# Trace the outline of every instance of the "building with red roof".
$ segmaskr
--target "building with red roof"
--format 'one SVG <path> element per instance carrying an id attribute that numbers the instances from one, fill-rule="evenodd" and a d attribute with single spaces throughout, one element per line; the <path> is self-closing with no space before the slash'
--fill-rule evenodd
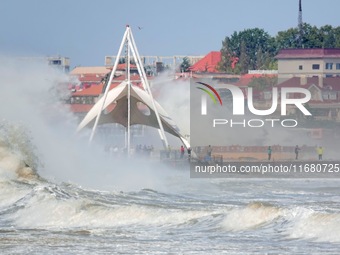
<path id="1" fill-rule="evenodd" d="M 277 78 L 277 72 L 276 72 L 272 70 L 254 70 L 253 72 L 251 71 L 247 74 L 241 75 L 238 81 L 233 84 L 237 86 L 240 87 L 248 87 L 254 79 L 268 79 Z"/>
<path id="2" fill-rule="evenodd" d="M 218 64 L 221 60 L 221 52 L 217 51 L 212 51 L 209 53 L 204 57 L 189 68 L 191 72 L 203 72 L 216 73 L 218 72 L 217 67 Z"/>
<path id="3" fill-rule="evenodd" d="M 72 86 L 72 95 L 67 101 L 72 112 L 76 113 L 82 119 L 85 115 L 93 106 L 99 99 L 100 95 L 103 94 L 104 85 L 105 79 L 108 79 L 112 69 L 105 67 L 77 67 L 70 73 L 79 80 L 79 84 Z M 117 86 L 126 79 L 125 71 L 126 65 L 121 63 L 119 66 L 121 72 L 116 72 L 111 83 L 110 88 L 111 89 Z M 131 81 L 134 86 L 142 87 L 141 79 L 138 73 L 132 72 L 130 78 Z M 154 77 L 148 77 L 148 79 L 152 79 Z"/>
<path id="4" fill-rule="evenodd" d="M 340 77 L 325 77 L 327 78 L 319 77 L 294 77 L 279 84 L 278 84 L 277 88 L 288 87 L 301 87 L 310 90 L 311 94 L 311 98 L 310 103 L 316 104 L 325 103 L 336 103 L 340 104 Z M 299 98 L 301 95 L 293 95 L 293 98 Z"/>
<path id="5" fill-rule="evenodd" d="M 222 58 L 221 57 L 221 52 L 219 51 L 212 51 L 209 53 L 189 68 L 190 71 L 196 73 L 219 73 L 218 66 L 218 65 Z M 238 62 L 238 58 L 236 56 L 231 63 L 231 68 L 234 69 L 237 62 Z"/>
<path id="6" fill-rule="evenodd" d="M 299 87 L 307 89 L 311 92 L 311 99 L 308 103 L 309 110 L 312 114 L 313 118 L 317 120 L 324 120 L 331 121 L 340 122 L 340 77 L 293 77 L 278 84 L 277 87 L 280 89 L 284 87 Z M 289 95 L 290 98 L 301 98 L 302 94 L 298 93 L 294 93 Z M 295 111 L 293 108 L 289 107 L 293 115 Z"/>
<path id="7" fill-rule="evenodd" d="M 325 77 L 340 76 L 340 48 L 333 48 L 329 49 L 325 48 L 315 48 L 311 49 L 281 49 L 276 58 L 278 61 L 278 74 L 280 79 L 288 79 L 294 77 L 298 77 L 302 76 L 309 77 L 318 76 Z"/>
<path id="8" fill-rule="evenodd" d="M 338 59 L 340 56 L 340 48 L 300 48 L 296 49 L 292 48 L 294 49 L 284 49 L 280 50 L 280 51 L 276 57 L 278 59 L 325 59 L 323 58 Z"/>

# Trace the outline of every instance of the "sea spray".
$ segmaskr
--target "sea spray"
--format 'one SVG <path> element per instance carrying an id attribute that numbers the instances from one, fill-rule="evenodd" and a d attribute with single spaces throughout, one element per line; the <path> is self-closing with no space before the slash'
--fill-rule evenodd
<path id="1" fill-rule="evenodd" d="M 0 121 L 0 147 L 15 155 L 22 160 L 24 165 L 32 168 L 33 169 L 37 169 L 40 164 L 36 146 L 32 143 L 32 138 L 29 132 L 25 127 L 18 124 L 16 125 L 12 124 L 5 120 Z"/>

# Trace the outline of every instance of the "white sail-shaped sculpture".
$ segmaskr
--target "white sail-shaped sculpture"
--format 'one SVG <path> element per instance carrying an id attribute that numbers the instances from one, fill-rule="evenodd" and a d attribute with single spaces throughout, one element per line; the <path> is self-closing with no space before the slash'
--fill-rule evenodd
<path id="1" fill-rule="evenodd" d="M 86 115 L 79 125 L 77 131 L 87 127 L 92 127 L 92 131 L 90 139 L 91 142 L 98 124 L 114 123 L 118 123 L 127 128 L 127 151 L 130 152 L 130 126 L 138 124 L 157 128 L 164 147 L 167 148 L 168 144 L 167 139 L 164 132 L 167 132 L 179 138 L 187 149 L 190 147 L 189 143 L 180 132 L 178 128 L 174 122 L 160 105 L 154 99 L 145 72 L 143 65 L 136 46 L 134 40 L 130 27 L 127 26 L 124 36 L 108 81 L 107 82 L 104 94 Z M 110 86 L 117 68 L 119 59 L 124 46 L 126 44 L 127 56 L 127 79 L 116 87 L 110 90 Z M 130 78 L 130 70 L 131 52 L 135 62 L 143 85 L 143 89 L 136 86 L 132 85 Z M 143 107 L 138 107 L 139 103 Z"/>
<path id="2" fill-rule="evenodd" d="M 114 123 L 118 123 L 128 128 L 128 102 L 127 98 L 128 94 L 128 85 L 125 81 L 108 92 L 104 105 L 104 109 L 114 108 L 109 112 L 107 110 L 102 113 L 100 118 L 98 124 Z M 156 117 L 156 112 L 153 106 L 151 96 L 140 88 L 136 86 L 131 86 L 130 95 L 130 125 L 141 125 L 150 126 L 156 128 L 160 128 Z M 174 122 L 165 111 L 158 102 L 155 102 L 156 109 L 160 117 L 164 130 L 165 131 L 181 139 L 181 140 L 186 147 L 190 147 L 188 142 L 182 134 Z M 102 97 L 92 108 L 78 126 L 78 131 L 85 127 L 93 127 L 95 122 L 95 118 L 99 115 L 104 98 Z"/>

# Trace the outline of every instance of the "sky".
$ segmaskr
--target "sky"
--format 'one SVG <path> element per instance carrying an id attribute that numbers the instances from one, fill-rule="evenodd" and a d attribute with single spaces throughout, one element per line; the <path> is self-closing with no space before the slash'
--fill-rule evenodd
<path id="1" fill-rule="evenodd" d="M 105 56 L 117 54 L 127 24 L 130 25 L 140 54 L 165 56 L 180 55 L 204 55 L 212 51 L 220 51 L 222 44 L 222 40 L 236 31 L 252 28 L 260 28 L 274 36 L 279 32 L 297 26 L 298 18 L 298 0 L 212 0 L 208 1 L 198 0 L 170 0 L 166 1 L 158 0 L 65 0 L 1 0 L 0 13 L 0 54 L 8 56 L 59 56 L 69 57 L 71 62 L 71 69 L 76 66 L 100 66 L 104 65 Z M 339 15 L 340 5 L 340 0 L 302 0 L 303 21 L 318 27 L 328 24 L 339 27 L 340 19 Z"/>

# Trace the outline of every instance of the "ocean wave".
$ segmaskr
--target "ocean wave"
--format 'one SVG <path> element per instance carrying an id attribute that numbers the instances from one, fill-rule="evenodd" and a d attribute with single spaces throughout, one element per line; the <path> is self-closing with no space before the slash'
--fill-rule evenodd
<path id="1" fill-rule="evenodd" d="M 222 227 L 226 230 L 233 231 L 237 231 L 248 230 L 260 227 L 271 222 L 282 214 L 282 210 L 278 207 L 263 203 L 259 202 L 255 202 L 249 204 L 245 207 L 231 209 L 226 215 L 222 223 L 221 222 Z"/>
<path id="2" fill-rule="evenodd" d="M 226 231 L 253 231 L 257 229 L 262 229 L 269 225 L 272 231 L 281 233 L 283 239 L 299 239 L 308 240 L 316 242 L 332 242 L 336 243 L 340 242 L 340 213 L 334 212 L 319 212 L 307 207 L 293 207 L 289 208 L 273 206 L 269 204 L 265 204 L 261 202 L 254 202 L 243 207 L 233 208 L 227 212 L 221 224 L 222 228 Z"/>
<path id="3" fill-rule="evenodd" d="M 2 121 L 0 127 L 0 181 L 9 180 L 14 180 L 18 179 L 25 180 L 37 179 L 38 175 L 35 169 L 39 165 L 38 158 L 35 153 L 35 149 L 25 128 L 24 128 L 19 125 L 13 125 L 5 121 Z"/>
<path id="4" fill-rule="evenodd" d="M 50 228 L 54 229 L 65 228 L 106 228 L 124 226 L 143 226 L 148 225 L 152 226 L 179 225 L 211 214 L 210 212 L 204 211 L 173 209 L 163 208 L 134 204 L 125 204 L 127 205 L 106 203 L 80 198 L 70 197 L 66 199 L 61 199 L 56 197 L 55 193 L 50 193 L 45 190 L 34 195 L 26 205 L 18 210 L 10 217 L 17 227 L 22 228 Z"/>
<path id="5" fill-rule="evenodd" d="M 286 228 L 284 232 L 287 238 L 296 239 L 308 239 L 313 241 L 322 242 L 340 242 L 340 213 L 334 212 L 319 212 L 309 208 L 297 207 L 286 211 L 284 215 L 288 222 Z"/>

